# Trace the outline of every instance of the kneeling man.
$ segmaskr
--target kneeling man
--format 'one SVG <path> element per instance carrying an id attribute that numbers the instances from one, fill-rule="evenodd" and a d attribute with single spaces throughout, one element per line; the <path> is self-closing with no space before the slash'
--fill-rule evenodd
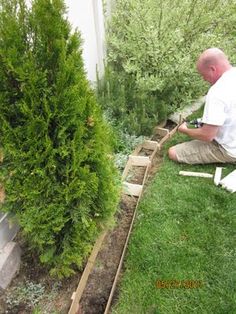
<path id="1" fill-rule="evenodd" d="M 219 163 L 236 163 L 236 68 L 232 66 L 223 51 L 217 48 L 211 48 L 204 51 L 200 56 L 197 62 L 197 69 L 201 76 L 212 85 L 207 93 L 203 116 L 202 120 L 203 124 L 201 128 L 194 129 L 188 128 L 187 123 L 180 124 L 178 131 L 187 135 L 195 140 L 176 145 L 170 148 L 168 153 L 170 159 L 181 163 L 194 164 Z"/>

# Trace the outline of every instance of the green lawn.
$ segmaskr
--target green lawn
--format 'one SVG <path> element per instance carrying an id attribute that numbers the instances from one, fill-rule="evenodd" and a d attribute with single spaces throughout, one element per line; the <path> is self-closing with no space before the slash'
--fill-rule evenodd
<path id="1" fill-rule="evenodd" d="M 179 170 L 200 171 L 214 173 L 216 165 L 193 166 L 185 165 L 179 165 L 171 161 L 165 156 L 163 165 L 147 188 L 139 206 L 135 225 L 132 234 L 125 263 L 125 271 L 122 278 L 119 301 L 112 313 L 123 314 L 174 313 L 187 314 L 193 313 L 236 314 L 236 262 L 235 258 L 236 222 L 236 193 L 232 194 L 214 185 L 212 179 L 179 176 Z M 186 139 L 183 135 L 176 135 L 168 146 Z M 228 164 L 223 172 L 223 177 L 235 168 Z"/>

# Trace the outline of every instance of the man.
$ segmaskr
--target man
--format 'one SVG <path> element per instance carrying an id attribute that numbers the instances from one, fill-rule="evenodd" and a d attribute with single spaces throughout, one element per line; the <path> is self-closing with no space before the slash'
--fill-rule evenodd
<path id="1" fill-rule="evenodd" d="M 200 128 L 194 129 L 188 128 L 186 123 L 181 124 L 178 131 L 185 134 L 196 140 L 194 140 L 174 146 L 169 149 L 169 158 L 175 161 L 191 164 L 220 163 L 236 163 L 236 69 L 230 63 L 224 52 L 217 48 L 211 48 L 204 51 L 200 56 L 197 62 L 197 70 L 202 77 L 212 85 L 207 93 L 205 106 L 202 121 L 204 125 Z"/>

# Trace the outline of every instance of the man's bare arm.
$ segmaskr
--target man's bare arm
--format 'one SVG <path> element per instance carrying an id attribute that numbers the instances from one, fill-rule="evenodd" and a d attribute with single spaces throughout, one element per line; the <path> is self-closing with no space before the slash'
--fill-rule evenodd
<path id="1" fill-rule="evenodd" d="M 200 128 L 194 129 L 188 128 L 186 123 L 184 121 L 183 125 L 182 123 L 178 129 L 179 132 L 186 134 L 192 138 L 208 142 L 211 142 L 215 137 L 219 129 L 219 126 L 212 125 L 206 124 L 202 124 L 204 125 Z"/>

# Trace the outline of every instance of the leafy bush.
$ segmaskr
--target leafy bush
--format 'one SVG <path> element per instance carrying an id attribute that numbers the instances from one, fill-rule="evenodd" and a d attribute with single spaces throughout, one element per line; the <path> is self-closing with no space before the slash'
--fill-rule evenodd
<path id="1" fill-rule="evenodd" d="M 107 66 L 105 76 L 98 86 L 98 92 L 101 104 L 110 110 L 119 124 L 128 129 L 130 133 L 147 134 L 157 122 L 163 120 L 166 116 L 177 108 L 187 104 L 207 90 L 195 69 L 195 63 L 198 56 L 203 50 L 212 46 L 222 47 L 227 53 L 232 53 L 235 45 L 234 32 L 234 27 L 236 20 L 235 5 L 230 1 L 216 0 L 212 1 L 184 0 L 149 0 L 145 1 L 139 0 L 116 0 L 115 10 L 107 29 L 108 34 L 107 39 L 108 51 Z"/>
<path id="2" fill-rule="evenodd" d="M 121 172 L 124 170 L 126 162 L 128 161 L 128 157 L 137 146 L 145 141 L 145 137 L 143 136 L 139 136 L 131 135 L 125 132 L 118 128 L 114 128 L 114 132 L 116 136 L 117 139 L 115 145 L 115 163 L 117 167 Z"/>
<path id="3" fill-rule="evenodd" d="M 41 261 L 51 269 L 51 274 L 61 277 L 71 275 L 76 267 L 80 267 L 91 249 L 91 245 L 102 226 L 112 215 L 116 209 L 118 198 L 118 177 L 110 153 L 110 131 L 104 120 L 85 76 L 81 53 L 81 40 L 78 33 L 71 34 L 69 24 L 65 18 L 65 8 L 63 0 L 32 0 L 32 8 L 28 9 L 24 0 L 1 0 L 0 7 L 0 139 L 5 155 L 2 171 L 7 198 L 4 206 L 5 210 L 15 213 L 24 232 L 33 248 L 39 253 Z"/>
<path id="4" fill-rule="evenodd" d="M 116 122 L 109 111 L 110 110 L 106 110 L 105 112 L 104 110 L 104 116 L 105 120 L 110 127 L 110 129 L 112 133 L 112 145 L 114 152 L 114 161 L 116 166 L 120 172 L 123 172 L 124 168 L 129 156 L 137 146 L 145 141 L 146 137 L 141 135 L 139 136 L 129 134 L 126 129 L 122 128 L 121 125 L 116 125 Z"/>

